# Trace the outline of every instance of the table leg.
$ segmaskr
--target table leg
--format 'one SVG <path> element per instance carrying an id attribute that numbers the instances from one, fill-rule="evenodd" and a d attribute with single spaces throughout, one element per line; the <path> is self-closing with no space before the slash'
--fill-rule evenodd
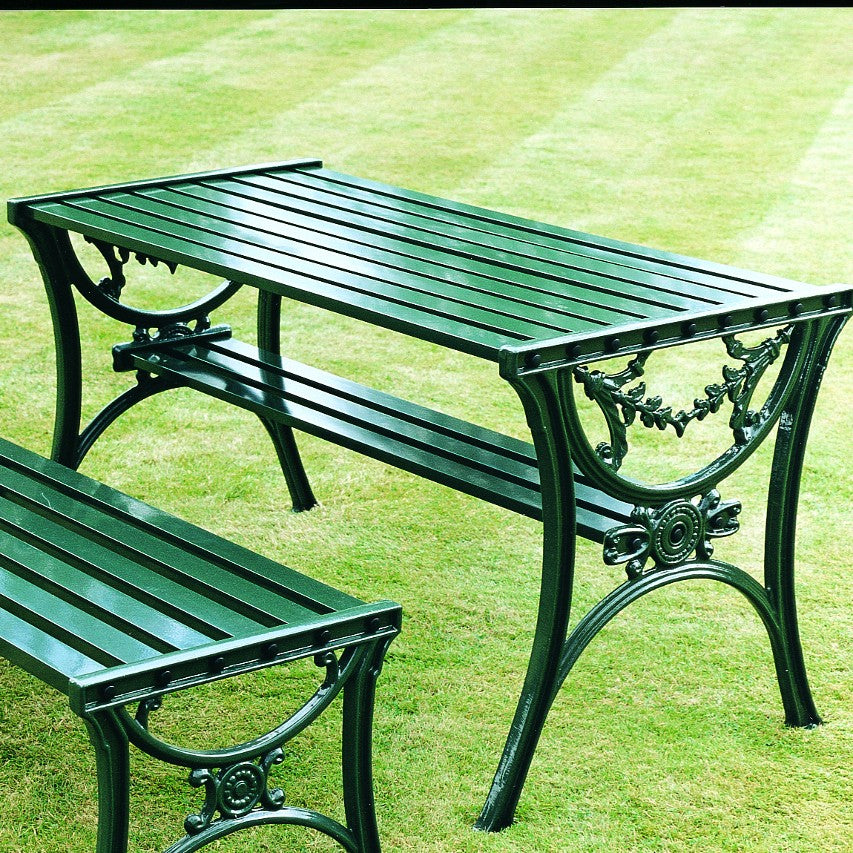
<path id="1" fill-rule="evenodd" d="M 644 543 L 641 558 L 628 566 L 629 579 L 592 607 L 566 639 L 571 603 L 575 536 L 572 451 L 579 457 L 585 440 L 571 397 L 555 372 L 528 372 L 511 379 L 523 403 L 540 465 L 544 536 L 542 584 L 537 625 L 527 675 L 504 751 L 476 828 L 494 832 L 510 826 L 550 705 L 577 659 L 594 636 L 625 607 L 647 593 L 680 580 L 707 579 L 725 583 L 741 592 L 753 605 L 767 628 L 788 726 L 814 726 L 821 722 L 809 690 L 798 631 L 794 587 L 795 523 L 804 452 L 817 393 L 832 347 L 847 317 L 843 314 L 796 325 L 791 335 L 789 356 L 762 412 L 752 414 L 753 433 L 696 474 L 665 486 L 649 487 L 612 477 L 599 484 L 605 492 L 636 503 L 636 524 L 607 531 L 605 546 L 627 536 Z M 733 473 L 764 439 L 778 418 L 778 426 L 767 506 L 764 585 L 736 566 L 712 559 L 710 539 L 737 531 L 738 501 L 721 502 L 715 486 Z M 680 525 L 691 547 L 681 548 L 666 536 Z M 610 563 L 626 561 L 632 554 L 610 556 Z"/>
<path id="2" fill-rule="evenodd" d="M 80 462 L 79 443 L 82 403 L 82 369 L 80 335 L 76 307 L 72 289 L 72 279 L 64 259 L 65 253 L 55 230 L 36 222 L 28 222 L 24 232 L 42 274 L 52 318 L 56 355 L 56 372 L 57 390 L 54 435 L 51 459 L 76 470 Z"/>

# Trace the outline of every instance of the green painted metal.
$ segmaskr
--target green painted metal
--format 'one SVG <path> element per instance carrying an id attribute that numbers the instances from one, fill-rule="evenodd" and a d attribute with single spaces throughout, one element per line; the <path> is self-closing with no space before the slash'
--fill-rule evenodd
<path id="1" fill-rule="evenodd" d="M 814 400 L 835 339 L 853 308 L 853 288 L 843 285 L 820 287 L 573 231 L 337 172 L 315 161 L 234 169 L 10 201 L 9 218 L 25 232 L 42 269 L 55 327 L 59 384 L 54 458 L 73 467 L 113 420 L 145 396 L 179 386 L 191 387 L 257 413 L 270 433 L 296 510 L 309 509 L 316 501 L 298 452 L 294 430 L 305 431 L 543 522 L 541 591 L 530 663 L 507 742 L 477 827 L 497 831 L 510 824 L 550 705 L 578 657 L 598 631 L 634 600 L 668 584 L 693 579 L 715 580 L 738 590 L 750 601 L 768 631 L 786 719 L 790 725 L 816 725 L 820 720 L 810 693 L 798 634 L 794 590 L 794 538 L 799 480 Z M 499 375 L 516 391 L 533 441 L 521 442 L 290 360 L 281 353 L 281 297 L 291 298 L 498 363 Z M 133 334 L 113 351 L 116 370 L 137 372 L 137 383 L 81 431 L 79 402 L 82 377 L 73 288 L 104 312 L 133 326 Z M 632 428 L 672 429 L 688 443 L 692 421 L 722 415 L 727 410 L 732 445 L 685 477 L 666 483 L 642 483 L 622 473 Z M 777 435 L 768 494 L 764 584 L 713 556 L 713 540 L 737 533 L 741 504 L 725 483 L 775 430 Z M 718 338 L 724 346 L 722 380 L 710 378 L 690 409 L 675 412 L 660 398 L 647 398 L 640 376 L 654 368 L 657 350 Z M 159 314 L 141 312 L 126 303 L 124 264 L 130 256 L 209 272 L 226 280 L 202 301 Z M 625 566 L 628 578 L 589 611 L 568 636 L 576 535 L 601 543 L 604 564 Z M 234 340 L 208 318 L 240 284 L 258 288 L 258 347 Z M 97 241 L 110 273 L 96 285 L 72 254 L 68 230 Z M 594 447 L 586 436 L 574 396 L 582 389 L 600 407 L 610 441 Z M 755 387 L 768 366 L 779 359 L 779 372 L 764 402 L 752 408 Z M 629 359 L 626 365 L 605 371 L 588 365 L 606 359 Z M 764 330 L 764 342 L 747 348 L 739 336 Z M 353 739 L 348 761 L 368 772 Z"/>
<path id="2" fill-rule="evenodd" d="M 202 811 L 187 818 L 184 838 L 169 849 L 192 850 L 244 827 L 265 824 L 297 824 L 328 834 L 350 851 L 379 851 L 371 781 L 370 760 L 373 692 L 387 646 L 400 629 L 400 608 L 391 602 L 367 604 L 5 441 L 0 439 L 0 654 L 69 697 L 70 706 L 84 721 L 95 749 L 99 789 L 98 853 L 121 853 L 127 849 L 130 742 L 151 757 L 191 770 L 190 784 L 207 790 Z M 324 675 L 314 694 L 277 727 L 251 741 L 224 749 L 196 750 L 165 743 L 148 730 L 148 718 L 172 692 L 312 656 Z M 318 813 L 287 807 L 282 792 L 268 789 L 268 771 L 281 755 L 281 747 L 312 723 L 343 690 L 344 696 L 343 768 L 346 826 Z"/>

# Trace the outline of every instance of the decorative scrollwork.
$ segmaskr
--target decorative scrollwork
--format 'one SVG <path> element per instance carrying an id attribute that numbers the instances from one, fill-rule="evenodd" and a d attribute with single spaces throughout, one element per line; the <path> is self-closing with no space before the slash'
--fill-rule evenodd
<path id="1" fill-rule="evenodd" d="M 722 369 L 724 382 L 706 385 L 704 398 L 696 398 L 692 408 L 674 413 L 671 406 L 664 406 L 661 396 L 645 398 L 646 384 L 642 382 L 624 391 L 624 385 L 643 374 L 648 353 L 642 353 L 630 361 L 626 369 L 612 375 L 580 365 L 573 370 L 574 380 L 582 385 L 586 396 L 598 404 L 604 415 L 610 435 L 610 443 L 601 442 L 594 451 L 602 461 L 615 470 L 619 469 L 628 451 L 627 429 L 637 418 L 646 427 L 664 430 L 670 425 L 680 439 L 690 421 L 704 419 L 707 415 L 718 411 L 726 399 L 732 401 L 733 409 L 729 423 L 736 445 L 747 444 L 762 419 L 761 414 L 749 408 L 752 396 L 759 381 L 766 370 L 779 356 L 783 345 L 789 343 L 793 327 L 789 326 L 778 331 L 775 337 L 767 339 L 755 347 L 748 347 L 730 335 L 722 338 L 729 356 L 745 363 L 739 369 L 725 364 Z"/>
<path id="2" fill-rule="evenodd" d="M 281 788 L 269 789 L 269 774 L 272 766 L 283 762 L 283 750 L 279 746 L 262 756 L 258 762 L 244 761 L 220 769 L 216 772 L 207 768 L 191 770 L 188 782 L 194 787 L 205 786 L 206 792 L 205 802 L 200 812 L 187 817 L 184 825 L 188 835 L 198 834 L 211 825 L 217 812 L 225 819 L 238 819 L 247 815 L 260 805 L 267 810 L 276 810 L 283 807 L 285 800 L 284 792 Z"/>
<path id="3" fill-rule="evenodd" d="M 126 278 L 124 274 L 124 266 L 129 261 L 131 253 L 128 249 L 116 246 L 98 239 L 87 236 L 83 238 L 95 247 L 103 257 L 108 267 L 110 274 L 97 282 L 96 287 L 105 295 L 116 302 L 120 300 L 121 293 L 126 283 Z M 156 268 L 160 260 L 137 252 L 133 254 L 141 265 L 149 263 Z M 167 261 L 163 261 L 172 274 L 177 270 L 177 264 Z"/>
<path id="4" fill-rule="evenodd" d="M 672 501 L 657 509 L 636 506 L 630 517 L 635 524 L 613 528 L 604 535 L 603 557 L 605 564 L 612 565 L 626 562 L 626 572 L 631 579 L 643 574 L 646 562 L 651 558 L 656 569 L 682 565 L 694 551 L 703 559 L 711 558 L 714 549 L 709 539 L 728 536 L 740 529 L 737 517 L 741 511 L 740 501 L 723 502 L 717 490 L 712 490 L 695 502 L 682 499 Z"/>

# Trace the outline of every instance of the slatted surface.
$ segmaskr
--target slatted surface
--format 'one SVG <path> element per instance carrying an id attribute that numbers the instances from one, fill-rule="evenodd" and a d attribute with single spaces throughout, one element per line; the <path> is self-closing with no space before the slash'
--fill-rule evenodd
<path id="1" fill-rule="evenodd" d="M 134 368 L 173 377 L 176 381 L 252 411 L 517 512 L 541 520 L 542 515 L 540 482 L 535 453 L 532 445 L 375 390 L 315 368 L 265 352 L 235 339 L 201 343 L 165 344 L 161 347 L 127 348 L 133 354 Z M 577 524 L 580 534 L 600 542 L 608 529 L 628 522 L 632 506 L 605 495 L 586 483 L 578 471 L 576 480 Z"/>
<path id="2" fill-rule="evenodd" d="M 0 439 L 0 653 L 58 689 L 68 691 L 68 679 L 118 665 L 148 660 L 171 652 L 194 649 L 216 642 L 262 635 L 280 627 L 303 624 L 362 605 L 359 600 L 272 562 Z"/>
<path id="3" fill-rule="evenodd" d="M 611 330 L 648 320 L 668 320 L 813 290 L 806 285 L 554 227 L 334 172 L 319 166 L 272 167 L 229 174 L 218 173 L 27 200 L 34 218 L 107 240 L 121 246 L 249 284 L 265 283 L 273 291 L 496 361 L 501 345 L 553 339 L 567 334 Z"/>

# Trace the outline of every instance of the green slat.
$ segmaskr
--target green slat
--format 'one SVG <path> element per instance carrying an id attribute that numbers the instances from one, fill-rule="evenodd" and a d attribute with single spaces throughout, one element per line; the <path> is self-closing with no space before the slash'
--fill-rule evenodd
<path id="1" fill-rule="evenodd" d="M 283 211 L 304 215 L 314 229 L 326 227 L 327 233 L 341 233 L 346 229 L 360 242 L 403 253 L 418 260 L 406 262 L 412 269 L 421 259 L 462 274 L 469 279 L 505 293 L 539 294 L 584 319 L 607 321 L 612 309 L 635 318 L 671 314 L 674 308 L 689 308 L 698 305 L 707 306 L 707 301 L 687 297 L 673 289 L 660 293 L 650 288 L 591 274 L 585 271 L 541 262 L 534 258 L 511 256 L 503 252 L 501 258 L 481 247 L 429 228 L 429 221 L 424 219 L 400 223 L 378 215 L 381 211 L 365 209 L 331 195 L 331 200 L 310 198 L 309 191 L 296 185 L 282 184 L 283 190 L 261 184 L 259 178 L 250 182 L 215 182 L 198 189 L 193 186 L 185 187 L 186 194 L 196 195 L 203 189 L 215 189 L 227 194 L 236 201 L 240 198 L 270 205 Z M 470 240 L 476 233 L 459 229 Z M 284 191 L 292 187 L 297 192 L 286 195 Z"/>
<path id="2" fill-rule="evenodd" d="M 9 568 L 11 559 L 4 545 L 9 544 L 0 539 L 0 606 L 61 640 L 82 653 L 106 664 L 143 660 L 160 654 L 157 649 L 131 637 L 121 630 L 17 575 Z"/>
<path id="3" fill-rule="evenodd" d="M 440 313 L 423 310 L 387 299 L 333 285 L 231 254 L 206 247 L 153 230 L 110 219 L 68 205 L 47 203 L 38 207 L 37 218 L 48 224 L 70 229 L 159 259 L 189 266 L 220 277 L 252 286 L 262 283 L 273 292 L 440 344 L 497 362 L 500 346 L 524 339 L 448 319 Z"/>
<path id="4" fill-rule="evenodd" d="M 0 607 L 0 654 L 20 668 L 39 678 L 54 688 L 68 695 L 68 678 L 103 671 L 104 665 Z"/>
<path id="5" fill-rule="evenodd" d="M 217 181 L 210 185 L 231 189 L 241 185 L 264 188 L 273 196 L 288 194 L 299 199 L 304 206 L 313 201 L 316 208 L 330 218 L 335 210 L 341 222 L 351 221 L 390 233 L 438 246 L 445 252 L 455 252 L 458 264 L 466 256 L 465 266 L 486 272 L 491 268 L 506 268 L 514 277 L 523 277 L 526 271 L 545 280 L 580 283 L 586 287 L 588 295 L 606 299 L 609 293 L 619 294 L 626 303 L 636 300 L 653 308 L 671 304 L 687 308 L 700 304 L 717 304 L 722 300 L 719 288 L 710 288 L 690 282 L 652 275 L 626 266 L 604 265 L 583 255 L 551 250 L 539 244 L 529 244 L 514 240 L 505 248 L 489 246 L 484 232 L 453 222 L 447 223 L 418 214 L 412 215 L 390 206 L 360 203 L 345 195 L 336 195 L 299 182 L 297 174 L 290 180 L 249 175 L 237 182 Z"/>
<path id="6" fill-rule="evenodd" d="M 132 634 L 136 628 L 174 648 L 183 648 L 241 633 L 257 625 L 164 577 L 153 573 L 87 540 L 81 540 L 65 529 L 4 500 L 0 500 L 0 537 L 13 539 L 7 547 L 9 555 L 18 561 L 41 572 L 47 581 L 64 589 L 78 598 L 90 601 L 94 607 L 113 613 L 128 623 L 127 630 Z M 180 601 L 193 598 L 202 599 L 194 604 L 194 614 L 182 613 L 179 607 Z M 125 582 L 122 575 L 133 577 L 133 582 Z M 204 623 L 198 613 L 205 613 L 208 621 Z"/>
<path id="7" fill-rule="evenodd" d="M 292 601 L 314 612 L 323 613 L 345 609 L 364 603 L 356 598 L 171 515 L 0 438 L 0 478 L 6 479 L 12 472 L 21 475 L 40 489 L 48 488 L 58 493 L 52 497 L 70 499 L 77 507 L 76 520 L 82 513 L 91 512 L 93 518 L 116 521 L 126 533 L 137 532 L 152 537 L 164 547 L 175 548 L 196 560 L 244 577 L 261 588 L 268 587 L 286 592 Z"/>
<path id="8" fill-rule="evenodd" d="M 77 205 L 84 209 L 116 219 L 125 220 L 139 226 L 163 231 L 217 250 L 225 251 L 301 275 L 324 280 L 338 286 L 359 290 L 374 296 L 381 296 L 410 306 L 442 313 L 449 320 L 477 324 L 503 334 L 532 339 L 566 328 L 558 325 L 539 326 L 507 313 L 497 313 L 486 306 L 480 307 L 470 301 L 472 294 L 461 289 L 452 295 L 447 285 L 438 293 L 434 282 L 376 265 L 355 257 L 346 257 L 322 247 L 310 246 L 290 240 L 266 240 L 255 231 L 230 222 L 212 222 L 209 217 L 173 216 L 169 219 L 143 212 L 139 207 L 128 209 L 101 199 L 77 201 Z M 215 231 L 210 228 L 211 224 L 221 226 Z"/>
<path id="9" fill-rule="evenodd" d="M 81 537 L 94 542 L 147 570 L 154 584 L 158 575 L 177 580 L 181 587 L 173 586 L 171 591 L 175 596 L 188 587 L 186 600 L 174 599 L 187 609 L 199 607 L 199 618 L 212 622 L 216 615 L 236 614 L 243 617 L 241 631 L 252 631 L 262 627 L 272 627 L 285 621 L 287 616 L 297 620 L 304 618 L 306 609 L 285 596 L 260 586 L 240 571 L 230 571 L 214 562 L 189 554 L 179 546 L 165 542 L 126 523 L 79 505 L 77 501 L 61 494 L 51 494 L 48 501 L 39 501 L 38 486 L 22 479 L 16 482 L 15 474 L 5 475 L 4 491 L 14 488 L 21 494 L 44 504 L 43 514 L 70 528 Z M 218 603 L 220 608 L 208 607 L 206 599 Z"/>
<path id="10" fill-rule="evenodd" d="M 278 356 L 265 354 L 234 339 L 205 348 L 189 343 L 182 347 L 166 346 L 156 351 L 156 361 L 148 361 L 154 350 L 138 351 L 135 355 L 137 367 L 177 378 L 195 389 L 412 472 L 534 518 L 541 518 L 538 472 L 530 445 L 396 398 Z M 631 507 L 614 500 L 581 482 L 577 483 L 578 521 L 582 534 L 599 541 L 605 530 L 626 522 Z"/>
<path id="11" fill-rule="evenodd" d="M 318 181 L 328 181 L 339 185 L 347 195 L 354 187 L 394 199 L 403 198 L 438 210 L 449 211 L 486 223 L 503 225 L 526 234 L 535 235 L 537 240 L 543 235 L 589 248 L 601 249 L 627 259 L 710 276 L 712 287 L 714 279 L 722 279 L 759 288 L 787 292 L 801 288 L 803 284 L 792 280 L 674 253 L 556 226 L 480 207 L 433 196 L 368 179 L 360 178 L 325 168 L 306 170 L 296 168 L 293 174 L 303 174 Z"/>
<path id="12" fill-rule="evenodd" d="M 467 269 L 453 267 L 441 251 L 374 233 L 247 197 L 230 195 L 218 189 L 190 187 L 186 193 L 156 191 L 156 199 L 172 206 L 172 216 L 210 226 L 208 220 L 233 221 L 251 215 L 253 240 L 274 248 L 279 244 L 277 237 L 295 240 L 340 253 L 343 259 L 358 255 L 381 268 L 387 266 L 389 279 L 402 283 L 408 278 L 412 286 L 472 303 L 484 308 L 546 327 L 577 328 L 622 322 L 644 316 L 628 308 L 628 301 L 615 296 L 611 305 L 603 308 L 582 300 L 579 288 L 567 288 L 566 294 L 546 290 L 547 282 L 528 277 L 530 283 L 522 284 L 507 277 L 487 277 Z M 151 212 L 165 212 L 164 208 L 152 206 L 153 193 L 149 196 L 124 197 L 129 207 L 138 206 Z M 399 279 L 400 270 L 416 274 Z M 110 200 L 121 201 L 119 197 L 109 196 Z M 533 326 L 532 334 L 541 333 Z"/>

